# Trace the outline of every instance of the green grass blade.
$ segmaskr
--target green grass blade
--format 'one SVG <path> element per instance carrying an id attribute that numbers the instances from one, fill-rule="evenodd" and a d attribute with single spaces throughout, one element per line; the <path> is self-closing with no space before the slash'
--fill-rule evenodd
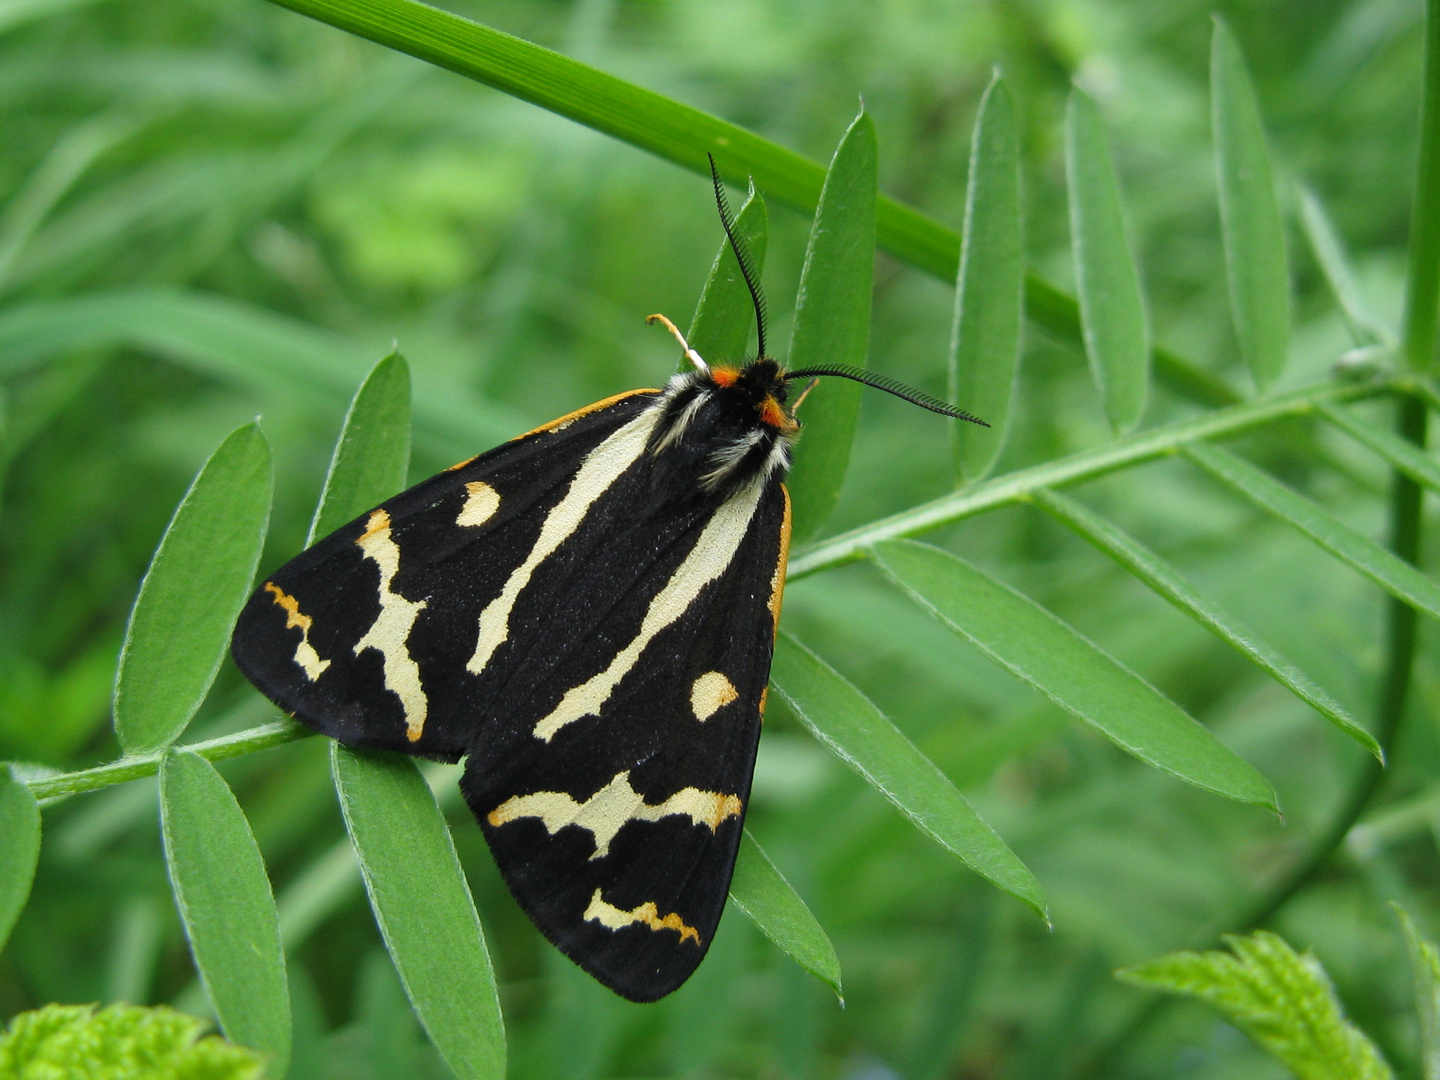
<path id="1" fill-rule="evenodd" d="M 1440 950 L 1422 935 L 1407 912 L 1392 901 L 1391 906 L 1399 920 L 1405 939 L 1414 982 L 1421 1041 L 1421 1056 L 1424 1080 L 1440 1080 Z"/>
<path id="2" fill-rule="evenodd" d="M 1425 0 L 1424 71 L 1420 123 L 1420 147 L 1410 231 L 1402 349 L 1412 370 L 1433 371 L 1440 360 L 1440 255 L 1440 0 Z"/>
<path id="3" fill-rule="evenodd" d="M 1103 120 L 1093 101 L 1077 87 L 1071 90 L 1066 116 L 1065 153 L 1071 233 L 1086 355 L 1113 429 L 1121 434 L 1136 426 L 1144 408 L 1148 382 L 1150 349 L 1144 302 L 1139 277 L 1126 232 L 1120 189 Z"/>
<path id="4" fill-rule="evenodd" d="M 173 517 L 142 582 L 127 627 L 114 694 L 115 729 L 125 753 L 132 755 L 156 751 L 175 741 L 203 701 L 225 655 L 232 626 L 250 590 L 268 526 L 273 481 L 269 446 L 258 428 L 251 423 L 231 434 L 204 465 Z"/>
<path id="5" fill-rule="evenodd" d="M 1367 311 L 1341 238 L 1319 198 L 1308 188 L 1302 185 L 1298 189 L 1301 212 L 1301 221 L 1309 246 L 1342 313 L 1356 345 L 1393 341 L 1393 336 Z"/>
<path id="6" fill-rule="evenodd" d="M 334 451 L 326 481 L 312 524 L 306 546 L 387 499 L 405 487 L 410 454 L 411 414 L 411 391 L 408 365 L 400 353 L 393 353 L 379 361 L 362 384 L 351 403 Z"/>
<path id="7" fill-rule="evenodd" d="M 749 176 L 767 197 L 808 214 L 815 211 L 825 176 L 823 167 L 750 131 L 597 70 L 558 53 L 415 0 L 273 0 L 277 4 L 468 77 L 628 143 L 703 176 L 708 176 L 707 150 L 715 155 L 722 175 L 739 185 Z M 953 230 L 890 197 L 879 196 L 876 209 L 877 245 L 902 261 L 949 283 L 957 279 L 961 237 Z M 1027 314 L 1037 325 L 1067 342 L 1081 346 L 1077 303 L 1034 275 L 1026 278 Z M 1235 401 L 1233 390 L 1169 351 L 1155 350 L 1156 369 L 1178 392 L 1210 405 Z"/>
<path id="8" fill-rule="evenodd" d="M 41 815 L 37 801 L 27 785 L 15 777 L 8 766 L 0 766 L 0 951 L 3 947 L 29 896 L 41 844 Z"/>
<path id="9" fill-rule="evenodd" d="M 269 1076 L 284 1077 L 290 1049 L 291 1023 L 288 985 L 275 905 L 263 859 L 244 814 L 227 784 L 211 764 L 195 754 L 173 749 L 166 754 L 160 769 L 161 825 L 167 866 L 175 899 L 195 963 L 226 1037 L 265 1055 Z"/>
<path id="10" fill-rule="evenodd" d="M 1298 529 L 1335 556 L 1375 582 L 1396 598 L 1435 617 L 1440 619 L 1440 587 L 1413 566 L 1337 519 L 1328 511 L 1274 479 L 1259 468 L 1230 452 L 1205 443 L 1189 443 L 1181 449 L 1185 455 L 1215 478 L 1256 505 Z"/>
<path id="11" fill-rule="evenodd" d="M 997 834 L 975 812 L 946 776 L 870 701 L 821 658 L 784 633 L 777 642 L 771 676 L 772 684 L 812 733 L 904 813 L 913 823 L 983 876 L 1048 919 L 1046 902 L 1039 882 Z"/>
<path id="12" fill-rule="evenodd" d="M 957 473 L 964 482 L 980 479 L 991 470 L 1004 447 L 1017 374 L 1024 282 L 1018 133 L 1010 94 L 997 72 L 982 98 L 972 139 L 961 263 L 957 280 L 950 357 L 950 400 L 992 425 L 988 428 L 960 421 L 952 422 L 952 444 Z"/>
<path id="13" fill-rule="evenodd" d="M 1383 763 L 1384 752 L 1375 738 L 1326 692 L 1266 643 L 1256 638 L 1250 630 L 1193 587 L 1173 567 L 1121 529 L 1078 502 L 1045 488 L 1032 493 L 1035 502 L 1111 557 L 1172 604 L 1203 625 L 1296 694 Z"/>
<path id="14" fill-rule="evenodd" d="M 691 347 L 706 361 L 738 364 L 754 353 L 749 344 L 755 340 L 755 311 L 753 301 L 728 240 L 722 240 L 686 336 Z M 768 236 L 768 215 L 764 200 L 752 189 L 734 221 L 736 233 L 745 239 L 756 275 L 763 275 Z M 682 357 L 678 370 L 692 370 L 692 365 Z"/>
<path id="15" fill-rule="evenodd" d="M 825 362 L 865 367 L 868 348 L 875 242 L 876 142 L 873 124 L 863 110 L 847 130 L 834 155 L 814 218 L 800 282 L 787 366 L 793 370 Z M 803 429 L 788 482 L 794 506 L 792 537 L 798 543 L 817 533 L 833 509 L 845 477 L 863 388 L 849 379 L 825 378 L 805 400 L 800 418 Z"/>
<path id="16" fill-rule="evenodd" d="M 873 554 L 878 564 L 905 592 L 959 636 L 1135 757 L 1204 789 L 1247 803 L 1276 808 L 1275 793 L 1263 776 L 1155 688 L 1028 597 L 948 552 L 910 540 L 878 544 Z"/>
<path id="17" fill-rule="evenodd" d="M 773 943 L 805 969 L 826 983 L 843 1003 L 840 965 L 833 946 L 820 923 L 747 829 L 743 835 L 740 850 L 730 888 L 730 898 Z"/>
<path id="18" fill-rule="evenodd" d="M 1316 411 L 1329 422 L 1384 458 L 1396 469 L 1406 474 L 1418 483 L 1440 493 L 1440 464 L 1415 444 L 1394 435 L 1384 428 L 1362 422 L 1349 411 L 1331 403 L 1318 404 Z"/>
<path id="19" fill-rule="evenodd" d="M 332 746 L 332 768 L 346 825 L 358 856 L 373 911 L 409 999 L 434 1044 L 459 1080 L 504 1080 L 506 1055 L 504 1026 L 484 934 L 448 828 L 433 795 L 411 759 L 398 755 L 349 750 L 337 743 Z"/>
<path id="20" fill-rule="evenodd" d="M 155 287 L 31 301 L 0 310 L 0 375 L 18 372 L 55 356 L 92 349 L 136 348 L 212 377 L 268 395 L 301 395 L 322 403 L 350 400 L 359 374 L 358 359 L 377 353 L 371 341 L 344 336 L 248 304 L 194 290 Z M 431 377 L 416 387 L 414 409 L 420 428 L 433 434 L 449 452 L 468 452 L 512 437 L 531 425 L 526 416 L 489 401 L 451 380 Z"/>
<path id="21" fill-rule="evenodd" d="M 1233 317 L 1241 354 L 1259 388 L 1265 389 L 1279 376 L 1285 364 L 1289 332 L 1289 283 L 1282 224 L 1259 110 L 1242 54 L 1225 24 L 1216 16 L 1211 55 L 1212 122 L 1225 257 Z"/>

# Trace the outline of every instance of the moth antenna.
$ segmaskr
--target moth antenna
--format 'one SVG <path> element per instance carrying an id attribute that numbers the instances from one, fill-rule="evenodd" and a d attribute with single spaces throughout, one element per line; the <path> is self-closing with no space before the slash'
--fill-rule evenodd
<path id="1" fill-rule="evenodd" d="M 757 322 L 758 357 L 766 357 L 767 302 L 753 267 L 753 262 L 746 239 L 736 231 L 722 182 L 713 156 L 707 152 L 717 205 L 725 233 L 737 259 L 743 278 L 752 297 L 755 309 Z"/>
<path id="2" fill-rule="evenodd" d="M 785 373 L 783 377 L 787 381 L 793 379 L 832 376 L 846 378 L 894 395 L 933 412 L 986 427 L 990 426 L 987 422 L 957 407 L 924 393 L 890 377 L 853 366 L 833 364 L 814 366 Z"/>
<path id="3" fill-rule="evenodd" d="M 647 325 L 658 322 L 664 325 L 680 344 L 686 358 L 700 371 L 708 374 L 709 367 L 706 361 L 692 348 L 672 321 L 662 314 L 657 313 L 646 317 Z"/>

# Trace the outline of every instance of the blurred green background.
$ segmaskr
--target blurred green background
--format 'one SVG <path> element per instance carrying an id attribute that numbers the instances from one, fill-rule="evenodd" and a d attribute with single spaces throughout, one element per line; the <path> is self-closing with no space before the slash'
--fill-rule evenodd
<path id="1" fill-rule="evenodd" d="M 0 0 L 0 360 L 7 445 L 0 533 L 0 756 L 71 769 L 115 757 L 108 702 L 124 619 L 154 545 L 195 470 L 228 430 L 258 414 L 277 455 L 276 508 L 261 573 L 300 548 L 349 393 L 394 340 L 417 380 L 414 480 L 590 400 L 666 378 L 676 350 L 643 316 L 689 317 L 721 236 L 704 180 L 530 106 L 256 0 Z M 660 1006 L 631 1006 L 598 987 L 544 943 L 511 901 L 459 799 L 447 805 L 495 957 L 516 1077 L 1063 1077 L 1145 998 L 1110 979 L 1112 969 L 1183 945 L 1283 873 L 1334 808 L 1362 755 L 1298 701 L 1037 511 L 1013 508 L 962 523 L 934 537 L 1031 594 L 1147 676 L 1275 781 L 1285 822 L 1192 789 L 1127 758 L 962 645 L 862 566 L 798 581 L 786 595 L 785 624 L 866 691 L 946 771 L 1040 878 L 1051 899 L 1055 932 L 965 870 L 808 737 L 772 698 L 748 824 L 836 941 L 845 975 L 845 1008 L 731 912 L 698 976 Z M 1250 62 L 1285 191 L 1299 178 L 1319 192 L 1353 252 L 1367 302 L 1393 325 L 1400 306 L 1420 69 L 1420 0 L 973 0 L 560 0 L 450 3 L 449 7 L 741 124 L 823 163 L 863 98 L 879 132 L 881 189 L 959 227 L 972 116 L 994 66 L 1003 69 L 1022 119 L 1030 266 L 1071 288 L 1060 122 L 1072 79 L 1096 96 L 1110 125 L 1157 337 L 1218 375 L 1243 383 L 1229 322 L 1210 153 L 1207 70 L 1211 10 L 1224 12 Z M 411 1018 L 359 886 L 324 860 L 344 836 L 319 739 L 223 765 L 251 819 L 292 931 L 297 1080 L 446 1075 Z M 153 781 L 140 781 L 50 809 L 35 894 L 0 959 L 0 1018 L 48 1001 L 172 1002 L 203 1011 L 160 857 Z M 1081 495 L 1156 547 L 1365 719 L 1374 716 L 1382 607 L 1378 591 L 1190 469 L 1161 462 L 1086 486 Z M 1275 924 L 1325 961 L 1349 1010 L 1406 1078 L 1419 1075 L 1402 944 L 1384 901 L 1398 898 L 1435 935 L 1439 669 L 1426 626 L 1410 710 L 1380 811 Z M 945 422 L 872 393 L 832 531 L 910 506 L 952 486 Z M 1110 437 L 1082 356 L 1027 331 L 1016 424 L 1001 469 L 1051 459 Z M 871 366 L 943 394 L 953 288 L 879 257 Z M 1211 1013 L 1183 1004 L 1132 1038 L 1106 1076 L 1264 1078 L 1282 1073 Z M 1299 424 L 1250 447 L 1269 466 L 1375 536 L 1382 518 L 1386 473 L 1350 443 Z M 1311 258 L 1292 229 L 1296 322 L 1287 384 L 1322 378 L 1350 342 Z M 766 280 L 781 357 L 809 221 L 773 206 Z M 191 732 L 218 735 L 274 713 L 228 665 Z M 1156 387 L 1147 424 L 1195 411 Z"/>

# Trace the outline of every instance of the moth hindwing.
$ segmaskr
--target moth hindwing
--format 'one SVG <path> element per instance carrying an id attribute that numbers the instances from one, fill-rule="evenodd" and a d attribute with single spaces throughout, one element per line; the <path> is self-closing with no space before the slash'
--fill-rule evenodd
<path id="1" fill-rule="evenodd" d="M 653 1001 L 678 987 L 699 964 L 713 937 L 726 899 L 747 803 L 784 577 L 790 504 L 782 483 L 792 431 L 766 423 L 740 377 L 706 371 L 676 377 L 664 391 L 637 391 L 598 403 L 427 480 L 334 532 L 270 575 L 243 610 L 231 646 L 237 665 L 266 695 L 305 724 L 346 744 L 466 763 L 461 787 L 514 897 L 547 938 L 601 982 L 632 1000 Z"/>

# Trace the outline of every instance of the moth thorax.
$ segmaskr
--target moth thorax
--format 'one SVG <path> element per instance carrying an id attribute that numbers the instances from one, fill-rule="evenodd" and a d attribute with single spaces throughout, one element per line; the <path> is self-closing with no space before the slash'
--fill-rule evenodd
<path id="1" fill-rule="evenodd" d="M 757 400 L 752 388 L 734 379 L 722 368 L 717 371 L 718 379 L 704 372 L 686 373 L 674 376 L 654 407 L 660 411 L 649 449 L 657 459 L 657 481 L 678 496 L 686 493 L 707 499 L 726 498 L 744 488 L 752 481 L 783 477 L 790 465 L 789 448 L 794 432 L 766 420 L 764 400 Z"/>

